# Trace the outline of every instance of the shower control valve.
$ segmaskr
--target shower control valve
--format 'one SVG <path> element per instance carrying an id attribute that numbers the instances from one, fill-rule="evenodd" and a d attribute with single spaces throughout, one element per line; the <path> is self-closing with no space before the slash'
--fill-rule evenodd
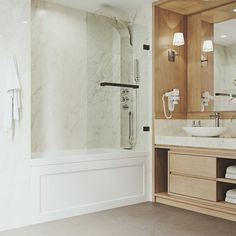
<path id="1" fill-rule="evenodd" d="M 129 94 L 129 90 L 127 89 L 122 89 L 121 93 L 122 95 L 126 95 Z"/>
<path id="2" fill-rule="evenodd" d="M 121 102 L 126 103 L 129 101 L 129 97 L 125 96 L 123 97 L 121 97 Z"/>
<path id="3" fill-rule="evenodd" d="M 121 97 L 121 102 L 124 102 L 125 103 L 129 101 L 129 97 L 125 96 L 126 97 Z"/>
<path id="4" fill-rule="evenodd" d="M 121 97 L 121 102 L 124 103 L 125 101 L 125 97 Z"/>

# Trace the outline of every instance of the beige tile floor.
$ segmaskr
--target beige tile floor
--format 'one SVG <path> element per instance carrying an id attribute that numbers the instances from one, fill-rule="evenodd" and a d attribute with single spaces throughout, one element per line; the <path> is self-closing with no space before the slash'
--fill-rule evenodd
<path id="1" fill-rule="evenodd" d="M 0 236 L 94 236 L 174 236 L 236 236 L 236 223 L 208 216 L 163 205 L 159 205 L 151 203 L 145 203 L 136 205 L 95 213 L 53 222 L 24 228 L 11 231 L 1 232 Z"/>

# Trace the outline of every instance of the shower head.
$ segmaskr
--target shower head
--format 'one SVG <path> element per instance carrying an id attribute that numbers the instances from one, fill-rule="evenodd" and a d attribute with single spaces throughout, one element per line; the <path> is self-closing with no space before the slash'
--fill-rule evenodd
<path id="1" fill-rule="evenodd" d="M 133 46 L 132 29 L 132 22 L 129 21 L 129 16 L 126 11 L 122 11 L 118 9 L 108 5 L 102 5 L 102 6 L 98 11 L 97 9 L 96 14 L 102 15 L 106 21 L 110 23 L 113 27 L 117 29 L 122 37 L 124 37 L 127 35 L 128 38 L 129 36 L 130 45 Z"/>
<path id="2" fill-rule="evenodd" d="M 121 10 L 106 4 L 105 4 L 101 6 L 101 8 L 96 11 L 97 14 L 105 16 L 110 18 L 117 19 L 122 19 L 126 21 L 128 21 L 129 17 L 127 13 L 127 12 Z"/>
<path id="3" fill-rule="evenodd" d="M 130 44 L 132 46 L 133 46 L 132 29 L 130 22 L 128 22 L 124 20 L 119 19 L 115 17 L 110 18 L 112 17 L 103 16 L 105 21 L 106 21 L 114 27 L 118 31 L 122 38 L 126 38 L 125 37 L 129 38 Z"/>

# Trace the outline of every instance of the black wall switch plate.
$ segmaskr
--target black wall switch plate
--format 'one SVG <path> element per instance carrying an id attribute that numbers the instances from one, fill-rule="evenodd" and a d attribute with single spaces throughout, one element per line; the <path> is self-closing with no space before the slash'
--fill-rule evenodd
<path id="1" fill-rule="evenodd" d="M 150 131 L 150 127 L 148 126 L 144 126 L 143 129 L 144 132 L 149 132 Z"/>
<path id="2" fill-rule="evenodd" d="M 144 50 L 148 50 L 149 52 L 150 48 L 150 45 L 148 45 L 144 44 L 143 47 Z"/>

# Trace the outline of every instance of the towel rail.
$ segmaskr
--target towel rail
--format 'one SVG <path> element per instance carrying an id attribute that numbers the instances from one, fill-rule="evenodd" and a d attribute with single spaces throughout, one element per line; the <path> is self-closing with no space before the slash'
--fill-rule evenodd
<path id="1" fill-rule="evenodd" d="M 119 87 L 123 87 L 127 88 L 138 89 L 139 87 L 139 85 L 126 84 L 118 83 L 103 82 L 99 84 L 101 85 L 99 86 L 106 86 Z"/>
<path id="2" fill-rule="evenodd" d="M 215 93 L 215 96 L 225 96 L 229 97 L 236 98 L 236 94 L 224 93 Z"/>

